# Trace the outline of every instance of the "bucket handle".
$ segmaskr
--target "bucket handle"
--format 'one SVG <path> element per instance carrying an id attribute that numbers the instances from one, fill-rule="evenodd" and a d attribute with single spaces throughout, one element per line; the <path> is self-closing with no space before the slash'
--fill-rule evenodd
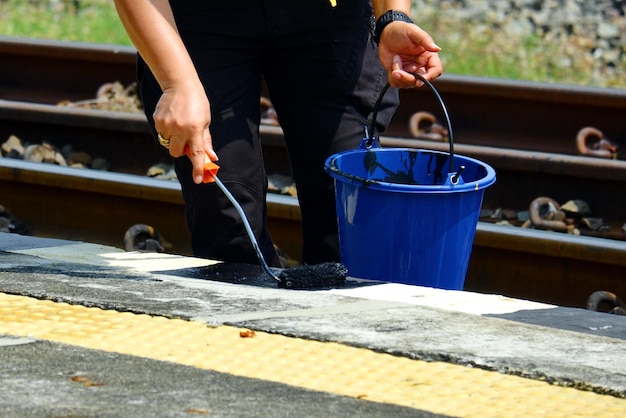
<path id="1" fill-rule="evenodd" d="M 439 93 L 432 83 L 421 75 L 416 73 L 412 73 L 415 77 L 419 79 L 432 91 L 440 105 L 442 111 L 445 117 L 448 131 L 449 143 L 449 172 L 454 173 L 454 143 L 452 126 L 447 109 Z M 383 88 L 374 106 L 372 120 L 369 131 L 365 127 L 367 140 L 361 147 L 370 148 L 377 144 L 375 128 L 377 115 L 383 98 L 385 94 L 391 85 L 387 82 Z M 460 175 L 464 168 L 463 166 L 453 176 L 451 180 L 454 185 L 458 180 Z"/>

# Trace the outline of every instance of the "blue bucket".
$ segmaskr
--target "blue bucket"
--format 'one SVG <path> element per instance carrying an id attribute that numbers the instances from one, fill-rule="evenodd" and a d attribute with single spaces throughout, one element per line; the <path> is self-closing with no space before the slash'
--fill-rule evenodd
<path id="1" fill-rule="evenodd" d="M 326 160 L 325 171 L 334 178 L 341 260 L 352 277 L 456 290 L 463 289 L 485 188 L 494 183 L 496 178 L 494 168 L 473 158 L 453 155 L 453 133 L 441 98 L 437 94 L 448 120 L 450 153 L 419 149 L 379 147 L 375 137 L 364 137 L 359 148 L 333 155 Z M 429 87 L 436 93 L 431 84 L 426 82 Z"/>

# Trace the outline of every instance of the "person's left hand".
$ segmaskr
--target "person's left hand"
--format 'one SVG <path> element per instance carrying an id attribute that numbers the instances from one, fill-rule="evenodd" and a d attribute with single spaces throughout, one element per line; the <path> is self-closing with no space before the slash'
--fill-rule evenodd
<path id="1" fill-rule="evenodd" d="M 438 54 L 441 48 L 435 44 L 431 36 L 417 25 L 404 22 L 391 22 L 383 31 L 379 44 L 379 58 L 388 73 L 388 81 L 392 87 L 401 88 L 409 88 L 422 86 L 422 82 L 411 73 L 418 73 L 428 80 L 431 81 L 440 76 L 443 71 L 441 59 Z"/>

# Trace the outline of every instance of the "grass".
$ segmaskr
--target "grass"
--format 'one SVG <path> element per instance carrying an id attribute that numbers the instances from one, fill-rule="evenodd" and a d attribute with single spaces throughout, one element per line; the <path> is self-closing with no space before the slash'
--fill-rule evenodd
<path id="1" fill-rule="evenodd" d="M 586 85 L 593 84 L 589 78 L 590 74 L 593 69 L 588 63 L 584 65 L 579 60 L 574 68 L 571 60 L 559 53 L 559 44 L 547 45 L 539 38 L 535 36 L 521 37 L 517 39 L 508 39 L 504 42 L 485 34 L 466 38 L 455 39 L 445 38 L 439 43 L 442 48 L 441 56 L 448 71 L 463 74 L 469 74 L 488 77 L 519 79 L 534 81 L 561 82 Z"/>
<path id="2" fill-rule="evenodd" d="M 486 20 L 478 24 L 473 21 L 447 20 L 444 14 L 436 10 L 430 13 L 420 13 L 419 24 L 433 36 L 442 50 L 440 54 L 444 63 L 444 70 L 449 73 L 499 78 L 570 84 L 599 87 L 626 88 L 626 54 L 617 62 L 607 63 L 593 56 L 594 42 L 590 40 L 585 31 L 591 32 L 590 28 L 581 27 L 573 29 L 579 31 L 564 36 L 562 32 L 549 32 L 542 35 L 536 34 L 523 36 L 506 33 L 501 29 L 502 25 Z"/>
<path id="3" fill-rule="evenodd" d="M 0 34 L 6 36 L 25 37 L 39 39 L 49 39 L 95 43 L 132 45 L 118 17 L 112 0 L 78 0 L 79 8 L 75 7 L 73 2 L 68 0 L 0 0 Z"/>
<path id="4" fill-rule="evenodd" d="M 603 87 L 626 88 L 626 59 L 609 66 L 591 57 L 592 46 L 581 37 L 569 37 L 564 39 L 534 36 L 517 37 L 503 34 L 501 30 L 491 29 L 489 24 L 478 25 L 474 22 L 447 21 L 445 16 L 436 10 L 420 12 L 418 23 L 431 34 L 443 49 L 441 55 L 446 73 L 512 79 Z M 110 44 L 132 45 L 116 13 L 112 0 L 0 0 L 0 35 Z"/>

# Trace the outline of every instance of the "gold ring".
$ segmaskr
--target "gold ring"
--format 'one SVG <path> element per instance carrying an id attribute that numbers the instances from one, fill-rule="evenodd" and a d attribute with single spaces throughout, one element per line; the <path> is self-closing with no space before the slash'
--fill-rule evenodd
<path id="1" fill-rule="evenodd" d="M 157 131 L 157 135 L 159 143 L 166 148 L 169 148 L 170 144 L 170 139 L 166 139 L 158 132 Z"/>

